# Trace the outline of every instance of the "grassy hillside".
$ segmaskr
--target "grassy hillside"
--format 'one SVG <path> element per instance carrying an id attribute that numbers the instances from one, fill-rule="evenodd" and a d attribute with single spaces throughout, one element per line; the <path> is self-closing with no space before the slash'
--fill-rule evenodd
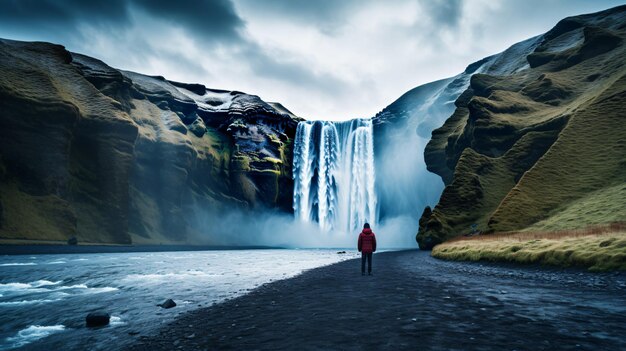
<path id="1" fill-rule="evenodd" d="M 500 76 L 477 74 L 472 77 L 469 89 L 456 100 L 457 109 L 441 128 L 435 131 L 426 149 L 426 162 L 446 180 L 446 174 L 441 165 L 453 170 L 453 177 L 449 180 L 437 206 L 422 217 L 417 240 L 421 248 L 430 248 L 448 239 L 470 232 L 472 224 L 483 233 L 528 230 L 574 228 L 626 220 L 626 202 L 622 196 L 626 182 L 626 93 L 626 7 L 622 6 L 599 13 L 567 18 L 543 36 L 543 40 L 526 59 L 529 64 L 512 74 Z"/>
<path id="2" fill-rule="evenodd" d="M 594 227 L 582 230 L 576 230 L 548 232 L 528 232 L 481 236 L 451 240 L 435 247 L 432 252 L 433 257 L 452 260 L 487 261 L 501 261 L 521 263 L 535 263 L 565 267 L 580 267 L 595 271 L 620 270 L 626 270 L 626 223 L 616 223 L 608 226 Z"/>

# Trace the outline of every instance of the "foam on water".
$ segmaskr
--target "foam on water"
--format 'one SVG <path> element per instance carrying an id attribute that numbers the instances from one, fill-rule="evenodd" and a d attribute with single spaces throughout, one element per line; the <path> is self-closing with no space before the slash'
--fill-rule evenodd
<path id="1" fill-rule="evenodd" d="M 39 326 L 41 325 L 32 325 L 28 327 L 19 331 L 15 336 L 6 338 L 6 344 L 4 345 L 0 344 L 4 348 L 16 348 L 21 347 L 32 342 L 46 337 L 54 333 L 61 332 L 65 330 L 65 326 L 63 325 Z"/>
<path id="2" fill-rule="evenodd" d="M 108 292 L 120 290 L 118 288 L 114 287 L 88 287 L 87 285 L 83 284 L 75 284 L 77 285 L 65 286 L 59 287 L 59 288 L 55 290 L 77 289 L 84 289 L 86 293 L 95 293 Z"/>
<path id="3" fill-rule="evenodd" d="M 121 317 L 117 316 L 111 316 L 110 318 L 109 325 L 113 327 L 119 326 L 126 325 L 126 322 L 123 321 Z"/>
<path id="4" fill-rule="evenodd" d="M 102 287 L 90 287 L 85 284 L 61 285 L 62 281 L 51 281 L 43 279 L 27 283 L 16 282 L 0 284 L 0 296 L 3 300 L 0 300 L 0 308 L 34 305 L 35 304 L 46 304 L 56 302 L 76 295 L 95 294 L 110 292 L 119 290 L 118 288 L 106 286 Z"/>
<path id="5" fill-rule="evenodd" d="M 0 283 L 0 290 L 5 292 L 9 291 L 26 290 L 35 288 L 39 288 L 47 286 L 51 286 L 58 285 L 61 281 L 54 282 L 46 280 L 38 280 L 33 282 L 27 283 L 13 282 L 15 283 L 6 283 L 4 284 Z"/>
<path id="6" fill-rule="evenodd" d="M 20 290 L 27 289 L 31 288 L 32 286 L 28 283 L 8 283 L 4 284 L 0 284 L 0 291 Z"/>
<path id="7" fill-rule="evenodd" d="M 28 266 L 37 265 L 37 263 L 30 262 L 24 263 L 14 262 L 16 263 L 6 263 L 0 264 L 0 266 Z"/>
<path id="8" fill-rule="evenodd" d="M 37 280 L 28 284 L 32 287 L 39 287 L 57 285 L 59 284 L 63 281 L 57 281 L 41 280 Z"/>
<path id="9" fill-rule="evenodd" d="M 61 260 L 57 261 L 48 262 L 47 264 L 64 264 L 68 262 Z"/>
<path id="10" fill-rule="evenodd" d="M 37 299 L 33 300 L 29 300 L 13 301 L 0 302 L 0 307 L 7 306 L 19 306 L 37 304 L 48 303 L 62 300 L 60 299 Z"/>

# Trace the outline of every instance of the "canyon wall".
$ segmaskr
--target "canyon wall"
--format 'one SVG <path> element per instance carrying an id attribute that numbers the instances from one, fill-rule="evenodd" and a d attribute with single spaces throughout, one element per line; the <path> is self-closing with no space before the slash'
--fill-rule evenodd
<path id="1" fill-rule="evenodd" d="M 209 89 L 199 84 L 187 84 L 115 69 L 96 59 L 67 51 L 60 45 L 0 40 L 0 238 L 11 242 L 32 241 L 64 241 L 74 236 L 81 242 L 129 244 L 134 243 L 211 243 L 210 227 L 200 227 L 195 217 L 206 211 L 215 213 L 232 208 L 292 211 L 292 142 L 299 119 L 278 103 L 266 103 L 258 97 L 239 92 Z"/>

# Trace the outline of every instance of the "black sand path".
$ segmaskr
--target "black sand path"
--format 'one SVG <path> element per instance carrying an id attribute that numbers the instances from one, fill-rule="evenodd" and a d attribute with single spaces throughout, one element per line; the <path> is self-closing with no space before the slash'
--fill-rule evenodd
<path id="1" fill-rule="evenodd" d="M 360 276 L 360 262 L 352 260 L 308 271 L 297 277 L 267 284 L 246 295 L 209 308 L 196 310 L 185 315 L 155 335 L 139 337 L 132 350 L 256 350 L 315 350 L 320 349 L 361 350 L 626 350 L 626 273 L 597 274 L 574 270 L 479 263 L 461 263 L 440 261 L 430 257 L 428 252 L 403 251 L 374 254 L 374 276 Z"/>

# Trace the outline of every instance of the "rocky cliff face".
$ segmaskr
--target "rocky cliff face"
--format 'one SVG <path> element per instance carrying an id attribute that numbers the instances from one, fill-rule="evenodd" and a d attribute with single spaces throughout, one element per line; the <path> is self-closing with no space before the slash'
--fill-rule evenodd
<path id="1" fill-rule="evenodd" d="M 107 243 L 129 243 L 188 242 L 210 233 L 208 228 L 199 228 L 193 218 L 196 210 L 216 211 L 233 206 L 243 208 L 277 208 L 288 211 L 292 208 L 291 143 L 299 119 L 279 104 L 266 103 L 256 96 L 235 92 L 209 89 L 202 85 L 180 83 L 111 68 L 99 60 L 67 51 L 59 45 L 0 40 L 0 239 L 65 240 L 76 235 L 80 241 Z"/>
<path id="2" fill-rule="evenodd" d="M 417 214 L 415 210 L 436 204 L 446 184 L 451 181 L 452 172 L 446 163 L 447 159 L 437 152 L 446 148 L 432 148 L 424 154 L 427 143 L 432 143 L 431 138 L 433 131 L 442 126 L 456 110 L 455 100 L 468 98 L 470 81 L 476 74 L 484 74 L 501 76 L 513 74 L 529 67 L 525 57 L 539 45 L 541 37 L 534 37 L 514 45 L 501 53 L 493 55 L 468 65 L 465 71 L 453 77 L 426 84 L 415 88 L 405 94 L 381 111 L 373 118 L 375 137 L 377 183 L 381 212 L 381 218 L 409 213 Z"/>
<path id="3" fill-rule="evenodd" d="M 482 232 L 567 228 L 626 220 L 626 142 L 624 111 L 626 107 L 626 47 L 626 7 L 622 6 L 598 13 L 566 18 L 545 34 L 522 43 L 526 50 L 521 57 L 525 62 L 508 62 L 506 71 L 482 70 L 471 77 L 468 88 L 455 101 L 455 110 L 442 126 L 434 131 L 425 151 L 425 159 L 429 170 L 441 176 L 446 186 L 435 209 L 427 208 L 422 216 L 417 240 L 421 248 L 429 248 L 451 237 L 469 232 L 473 224 Z"/>

